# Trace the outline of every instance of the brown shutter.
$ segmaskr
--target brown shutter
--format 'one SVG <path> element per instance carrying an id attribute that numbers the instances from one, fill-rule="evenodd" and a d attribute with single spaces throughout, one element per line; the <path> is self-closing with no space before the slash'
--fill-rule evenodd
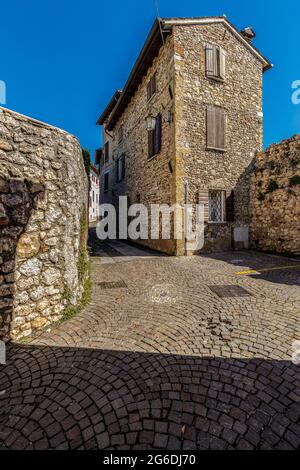
<path id="1" fill-rule="evenodd" d="M 125 155 L 123 155 L 122 158 L 121 174 L 122 181 L 125 177 Z"/>
<path id="2" fill-rule="evenodd" d="M 230 192 L 226 192 L 226 221 L 229 222 L 234 222 L 235 220 L 235 215 L 234 192 L 233 190 Z"/>
<path id="3" fill-rule="evenodd" d="M 148 101 L 151 97 L 151 80 L 150 80 L 147 86 L 147 99 Z"/>
<path id="4" fill-rule="evenodd" d="M 203 204 L 204 208 L 204 222 L 207 223 L 209 218 L 209 194 L 208 190 L 199 190 L 198 197 L 199 204 Z"/>
<path id="5" fill-rule="evenodd" d="M 208 106 L 207 109 L 207 147 L 210 148 L 216 148 L 216 108 L 212 106 Z"/>
<path id="6" fill-rule="evenodd" d="M 160 152 L 161 148 L 161 114 L 159 114 L 156 118 L 156 124 L 154 132 L 154 154 L 158 154 Z"/>
<path id="7" fill-rule="evenodd" d="M 152 78 L 152 96 L 155 92 L 156 93 L 157 88 L 156 77 L 156 73 L 155 73 Z"/>
<path id="8" fill-rule="evenodd" d="M 222 49 L 220 49 L 219 52 L 219 77 L 224 80 L 225 78 L 225 68 L 226 58 L 225 51 Z"/>
<path id="9" fill-rule="evenodd" d="M 151 158 L 154 154 L 154 147 L 153 145 L 154 141 L 153 137 L 154 133 L 154 131 L 148 131 L 148 158 Z"/>
<path id="10" fill-rule="evenodd" d="M 225 110 L 221 108 L 215 108 L 215 121 L 216 135 L 215 148 L 219 149 L 224 150 L 226 145 L 226 117 Z"/>
<path id="11" fill-rule="evenodd" d="M 213 77 L 215 76 L 216 66 L 216 51 L 215 47 L 211 46 L 206 46 L 206 75 L 209 77 Z"/>
<path id="12" fill-rule="evenodd" d="M 109 159 L 109 142 L 108 140 L 105 144 L 105 161 L 106 163 Z"/>

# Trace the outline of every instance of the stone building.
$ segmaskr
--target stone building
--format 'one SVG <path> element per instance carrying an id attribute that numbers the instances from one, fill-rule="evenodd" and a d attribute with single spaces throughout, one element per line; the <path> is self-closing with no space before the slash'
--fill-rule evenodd
<path id="1" fill-rule="evenodd" d="M 75 137 L 61 130 L 0 107 L 0 339 L 16 339 L 25 336 L 60 319 L 66 306 L 76 304 L 82 297 L 86 275 L 85 271 L 87 264 L 86 241 L 87 236 L 88 180 L 85 172 L 80 144 Z"/>
<path id="2" fill-rule="evenodd" d="M 99 205 L 100 201 L 99 184 L 99 172 L 97 168 L 93 165 L 91 165 L 90 168 L 90 183 L 89 206 L 89 222 L 94 222 L 98 221 L 99 217 Z"/>
<path id="3" fill-rule="evenodd" d="M 297 135 L 278 144 L 273 144 L 265 151 L 257 154 L 254 170 L 251 175 L 250 184 L 250 242 L 252 247 L 260 250 L 300 256 L 300 135 Z"/>
<path id="4" fill-rule="evenodd" d="M 249 179 L 248 170 L 256 151 L 262 149 L 262 75 L 272 64 L 251 44 L 255 34 L 250 27 L 240 32 L 224 17 L 165 19 L 155 22 L 139 56 L 122 91 L 117 91 L 98 120 L 98 124 L 103 125 L 103 146 L 101 160 L 101 202 L 112 202 L 117 205 L 119 195 L 127 195 L 131 204 L 137 202 L 145 204 L 204 204 L 205 240 L 203 251 L 213 251 L 233 248 L 233 239 L 240 240 L 240 246 L 246 246 L 248 241 L 249 213 Z M 183 255 L 187 253 L 185 239 L 154 240 L 149 237 L 139 242 L 156 249 L 171 254 Z M 145 121 L 152 124 L 151 128 L 145 129 Z"/>

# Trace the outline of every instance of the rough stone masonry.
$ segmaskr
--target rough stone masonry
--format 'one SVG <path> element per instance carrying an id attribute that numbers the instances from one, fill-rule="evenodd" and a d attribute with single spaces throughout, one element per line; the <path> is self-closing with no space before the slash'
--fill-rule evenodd
<path id="1" fill-rule="evenodd" d="M 36 330 L 60 319 L 64 308 L 69 304 L 76 304 L 82 296 L 84 279 L 80 263 L 86 255 L 86 243 L 88 192 L 88 181 L 85 173 L 80 146 L 77 139 L 64 131 L 0 107 L 0 338 L 15 339 L 29 335 Z"/>
<path id="2" fill-rule="evenodd" d="M 255 169 L 251 176 L 250 207 L 250 231 L 251 243 L 253 247 L 261 250 L 296 255 L 300 255 L 300 206 L 299 202 L 300 194 L 300 135 L 297 135 L 278 144 L 273 144 L 264 152 L 257 153 Z"/>

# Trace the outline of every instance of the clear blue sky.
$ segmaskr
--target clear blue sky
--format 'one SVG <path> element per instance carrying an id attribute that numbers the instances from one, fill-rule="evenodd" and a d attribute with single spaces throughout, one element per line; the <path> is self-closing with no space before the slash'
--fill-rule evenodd
<path id="1" fill-rule="evenodd" d="M 84 0 L 11 0 L 7 1 L 1 0 L 0 46 L 1 50 L 0 79 L 7 83 L 7 107 L 64 129 L 78 136 L 82 145 L 94 151 L 101 143 L 100 128 L 94 124 L 116 88 L 123 86 L 155 18 L 154 0 Z M 275 66 L 273 70 L 266 72 L 264 80 L 264 113 L 265 145 L 300 132 L 300 105 L 293 105 L 291 101 L 292 90 L 291 85 L 293 81 L 300 80 L 299 53 L 299 12 L 294 1 L 248 0 L 239 1 L 235 0 L 203 1 L 197 0 L 158 0 L 160 17 L 183 16 L 209 16 L 226 14 L 239 30 L 251 24 L 257 34 L 255 44 Z"/>

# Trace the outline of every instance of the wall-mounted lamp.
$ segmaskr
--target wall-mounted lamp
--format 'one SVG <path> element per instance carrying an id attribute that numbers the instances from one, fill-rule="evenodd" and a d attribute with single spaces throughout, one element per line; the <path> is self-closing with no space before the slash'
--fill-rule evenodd
<path id="1" fill-rule="evenodd" d="M 156 119 L 150 115 L 146 117 L 145 122 L 145 127 L 147 131 L 153 131 L 155 129 L 156 123 Z"/>

